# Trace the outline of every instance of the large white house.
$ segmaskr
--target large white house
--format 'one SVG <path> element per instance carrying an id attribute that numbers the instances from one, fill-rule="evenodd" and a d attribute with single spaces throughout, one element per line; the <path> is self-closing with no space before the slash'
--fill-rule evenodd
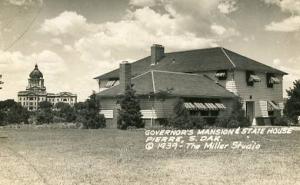
<path id="1" fill-rule="evenodd" d="M 56 103 L 61 102 L 70 104 L 72 107 L 77 101 L 77 95 L 69 92 L 61 92 L 56 94 L 52 93 L 48 93 L 46 92 L 46 88 L 44 84 L 43 74 L 41 72 L 38 68 L 38 64 L 37 66 L 36 64 L 34 70 L 30 73 L 28 81 L 28 86 L 27 86 L 25 91 L 19 91 L 18 94 L 18 101 L 22 106 L 27 108 L 30 111 L 37 110 L 39 102 L 46 101 L 50 102 L 54 106 Z"/>

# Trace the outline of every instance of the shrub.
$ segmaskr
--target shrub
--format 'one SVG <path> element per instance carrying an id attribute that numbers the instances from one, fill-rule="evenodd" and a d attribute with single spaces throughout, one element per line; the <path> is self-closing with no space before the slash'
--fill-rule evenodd
<path id="1" fill-rule="evenodd" d="M 233 120 L 229 120 L 227 124 L 227 128 L 236 128 L 241 127 L 241 125 L 239 121 L 232 119 Z"/>
<path id="2" fill-rule="evenodd" d="M 251 124 L 249 120 L 245 117 L 245 112 L 243 108 L 242 109 L 242 104 L 240 99 L 238 98 L 236 98 L 233 103 L 232 111 L 228 119 L 229 119 L 228 126 L 226 127 L 230 127 L 236 125 L 234 124 L 238 124 L 239 127 L 249 127 Z M 233 123 L 235 122 L 229 123 L 229 122 L 233 120 L 237 122 Z"/>
<path id="3" fill-rule="evenodd" d="M 295 123 L 297 123 L 298 122 L 297 117 L 300 116 L 300 80 L 297 80 L 293 82 L 293 87 L 286 91 L 288 96 L 288 98 L 286 102 L 284 110 L 284 114 L 291 120 Z"/>
<path id="4" fill-rule="evenodd" d="M 226 128 L 228 127 L 229 118 L 227 117 L 218 117 L 215 122 L 215 126 L 217 127 L 221 127 Z"/>
<path id="5" fill-rule="evenodd" d="M 140 108 L 139 101 L 135 95 L 135 91 L 133 90 L 131 86 L 127 86 L 125 92 L 125 94 L 119 97 L 118 101 L 120 104 L 121 110 L 120 108 L 117 122 L 117 127 L 120 129 L 125 130 L 130 126 L 135 126 L 136 128 L 140 128 L 144 127 L 144 123 L 142 120 L 142 115 L 140 111 Z"/>
<path id="6" fill-rule="evenodd" d="M 193 123 L 191 122 L 191 118 L 189 112 L 184 106 L 184 101 L 181 99 L 177 99 L 175 103 L 173 111 L 173 115 L 169 121 L 169 126 L 174 127 L 172 128 L 184 129 L 193 128 Z"/>
<path id="7" fill-rule="evenodd" d="M 274 120 L 272 125 L 277 126 L 289 126 L 289 121 L 287 117 L 283 116 L 276 116 Z"/>
<path id="8" fill-rule="evenodd" d="M 192 116 L 191 118 L 191 122 L 192 124 L 194 129 L 202 129 L 207 125 L 207 121 L 201 116 Z"/>
<path id="9" fill-rule="evenodd" d="M 76 110 L 77 114 L 76 121 L 82 123 L 82 128 L 89 129 L 97 129 L 106 127 L 106 122 L 105 118 L 103 114 L 99 114 L 100 110 L 100 101 L 97 97 L 95 93 L 93 93 L 85 102 L 75 105 Z"/>

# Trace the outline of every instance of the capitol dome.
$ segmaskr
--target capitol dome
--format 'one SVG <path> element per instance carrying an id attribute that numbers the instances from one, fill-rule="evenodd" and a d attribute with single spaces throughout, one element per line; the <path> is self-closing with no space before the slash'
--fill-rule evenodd
<path id="1" fill-rule="evenodd" d="M 43 74 L 39 71 L 38 66 L 36 63 L 34 70 L 30 73 L 29 77 L 30 75 L 30 78 L 43 78 Z"/>

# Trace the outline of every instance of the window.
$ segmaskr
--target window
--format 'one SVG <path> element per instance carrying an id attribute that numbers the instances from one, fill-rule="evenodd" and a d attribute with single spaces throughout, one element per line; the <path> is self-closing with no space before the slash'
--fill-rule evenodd
<path id="1" fill-rule="evenodd" d="M 219 115 L 219 111 L 211 111 L 211 115 L 209 116 L 218 116 Z"/>
<path id="2" fill-rule="evenodd" d="M 218 80 L 226 80 L 227 78 L 227 70 L 218 70 L 215 75 L 216 78 L 218 78 Z"/>
<path id="3" fill-rule="evenodd" d="M 250 76 L 251 74 L 255 74 L 254 73 L 253 71 L 246 71 L 246 80 L 247 86 L 253 86 L 254 84 L 253 80 L 252 83 L 250 80 L 249 82 Z"/>
<path id="4" fill-rule="evenodd" d="M 33 100 L 35 98 L 31 97 L 30 96 L 29 100 Z"/>
<path id="5" fill-rule="evenodd" d="M 256 74 L 252 71 L 246 71 L 246 80 L 247 86 L 254 86 L 255 81 L 256 82 L 260 82 L 262 80 L 258 77 L 260 76 L 254 75 Z"/>
<path id="6" fill-rule="evenodd" d="M 273 111 L 268 111 L 268 116 L 270 117 L 274 116 L 274 111 L 272 110 Z"/>
<path id="7" fill-rule="evenodd" d="M 113 86 L 118 84 L 120 82 L 117 80 L 111 80 L 111 79 L 106 83 L 105 87 L 108 88 L 112 87 Z"/>
<path id="8" fill-rule="evenodd" d="M 209 111 L 200 111 L 201 116 L 209 116 Z"/>
<path id="9" fill-rule="evenodd" d="M 269 88 L 273 88 L 274 83 L 275 84 L 279 84 L 280 82 L 280 80 L 274 75 L 276 74 L 271 73 L 267 73 L 266 75 L 266 79 L 267 87 Z"/>

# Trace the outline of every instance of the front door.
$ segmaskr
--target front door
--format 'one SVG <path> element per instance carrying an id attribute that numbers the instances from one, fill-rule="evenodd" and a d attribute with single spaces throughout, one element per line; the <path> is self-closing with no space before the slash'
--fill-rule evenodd
<path id="1" fill-rule="evenodd" d="M 255 109 L 254 102 L 252 101 L 246 101 L 246 116 L 252 125 L 255 117 Z"/>

